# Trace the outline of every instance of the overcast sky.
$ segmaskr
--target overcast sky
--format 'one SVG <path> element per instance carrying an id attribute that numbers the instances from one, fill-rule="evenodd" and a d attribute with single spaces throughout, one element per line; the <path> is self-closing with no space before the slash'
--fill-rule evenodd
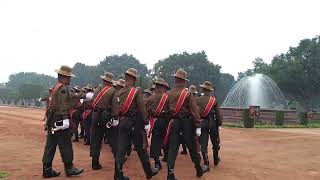
<path id="1" fill-rule="evenodd" d="M 55 76 L 54 70 L 65 64 L 72 66 L 78 61 L 90 65 L 96 65 L 107 55 L 127 53 L 132 54 L 143 63 L 147 64 L 150 69 L 156 61 L 164 58 L 173 53 L 206 51 L 209 60 L 222 66 L 222 72 L 229 73 L 235 76 L 240 72 L 252 67 L 252 61 L 257 57 L 262 57 L 268 64 L 274 55 L 286 52 L 290 46 L 296 46 L 301 39 L 313 37 L 320 34 L 320 1 L 302 0 L 298 1 L 290 0 L 220 0 L 216 1 L 212 0 L 205 1 L 201 0 L 194 1 L 182 0 L 162 0 L 156 1 L 148 0 L 108 1 L 56 0 L 52 1 L 42 0 L 0 0 L 0 82 L 5 82 L 10 74 L 23 71 L 28 72 L 37 72 Z"/>

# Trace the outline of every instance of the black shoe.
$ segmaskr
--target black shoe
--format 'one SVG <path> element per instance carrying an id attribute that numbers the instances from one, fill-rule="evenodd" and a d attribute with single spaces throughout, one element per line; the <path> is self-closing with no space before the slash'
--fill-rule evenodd
<path id="1" fill-rule="evenodd" d="M 167 162 L 167 156 L 164 156 L 164 159 L 163 157 L 162 162 Z"/>
<path id="2" fill-rule="evenodd" d="M 52 167 L 48 166 L 43 166 L 43 178 L 47 178 L 56 177 L 60 176 L 61 173 L 57 171 L 57 172 L 52 169 Z"/>
<path id="3" fill-rule="evenodd" d="M 116 163 L 115 162 L 115 167 L 114 180 L 129 180 L 129 177 L 123 175 L 122 166 L 120 164 Z"/>
<path id="4" fill-rule="evenodd" d="M 161 162 L 160 162 L 159 158 L 153 160 L 155 160 L 155 169 L 158 169 L 160 171 L 162 168 Z"/>
<path id="5" fill-rule="evenodd" d="M 174 171 L 174 169 L 170 168 L 168 168 L 168 171 L 167 180 L 177 180 L 177 178 L 175 178 Z"/>
<path id="6" fill-rule="evenodd" d="M 100 162 L 96 160 L 92 160 L 92 169 L 94 170 L 98 170 L 102 169 L 102 167 L 100 163 L 98 163 Z"/>
<path id="7" fill-rule="evenodd" d="M 202 169 L 205 169 L 201 166 L 199 165 L 197 166 L 196 167 L 196 176 L 198 177 L 202 177 L 203 173 L 204 175 L 204 170 Z"/>
<path id="8" fill-rule="evenodd" d="M 79 138 L 82 139 L 84 138 L 84 135 L 79 135 Z"/>
<path id="9" fill-rule="evenodd" d="M 202 155 L 204 162 L 203 170 L 204 172 L 205 173 L 210 171 L 209 160 L 208 154 L 204 152 L 202 152 Z"/>
<path id="10" fill-rule="evenodd" d="M 87 141 L 83 144 L 86 145 L 90 145 L 92 144 L 88 141 Z"/>
<path id="11" fill-rule="evenodd" d="M 84 169 L 80 168 L 79 169 L 74 167 L 72 167 L 67 169 L 66 170 L 66 176 L 68 177 L 75 176 L 79 175 L 84 172 Z"/>
<path id="12" fill-rule="evenodd" d="M 182 156 L 183 155 L 187 155 L 188 154 L 187 151 L 183 151 L 185 150 L 181 151 Z"/>
<path id="13" fill-rule="evenodd" d="M 151 174 L 147 175 L 147 179 L 151 179 L 152 177 L 157 175 L 159 173 L 159 169 L 155 168 L 151 168 Z"/>
<path id="14" fill-rule="evenodd" d="M 218 157 L 214 158 L 214 166 L 218 166 L 219 162 L 220 164 L 220 159 L 221 158 Z"/>
<path id="15" fill-rule="evenodd" d="M 79 142 L 79 139 L 74 139 L 73 142 Z"/>

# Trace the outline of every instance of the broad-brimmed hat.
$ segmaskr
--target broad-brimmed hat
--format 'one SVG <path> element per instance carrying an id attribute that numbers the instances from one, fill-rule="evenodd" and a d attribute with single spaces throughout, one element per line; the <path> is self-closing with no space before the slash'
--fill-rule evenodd
<path id="1" fill-rule="evenodd" d="M 115 80 L 114 79 L 112 85 L 115 87 L 117 87 L 117 81 Z"/>
<path id="2" fill-rule="evenodd" d="M 144 93 L 148 93 L 146 94 L 152 95 L 152 93 L 149 89 L 145 89 L 143 92 Z"/>
<path id="3" fill-rule="evenodd" d="M 54 87 L 52 86 L 47 89 L 50 91 L 52 91 Z"/>
<path id="4" fill-rule="evenodd" d="M 155 84 L 157 84 L 165 86 L 167 88 L 169 88 L 169 84 L 162 78 L 157 78 L 154 83 Z"/>
<path id="5" fill-rule="evenodd" d="M 92 90 L 93 92 L 93 89 L 91 85 L 89 84 L 85 86 L 84 89 L 87 90 Z"/>
<path id="6" fill-rule="evenodd" d="M 138 71 L 137 70 L 133 68 L 129 68 L 126 72 L 126 74 L 127 74 L 133 77 L 137 78 L 138 76 Z"/>
<path id="7" fill-rule="evenodd" d="M 77 90 L 75 91 L 80 92 L 81 90 L 81 89 L 79 86 L 75 86 L 71 89 Z"/>
<path id="8" fill-rule="evenodd" d="M 121 79 L 120 78 L 117 82 L 117 85 L 123 87 L 125 87 L 125 80 Z"/>
<path id="9" fill-rule="evenodd" d="M 72 68 L 70 68 L 70 67 L 66 65 L 62 65 L 59 70 L 57 69 L 54 71 L 57 72 L 59 74 L 70 77 L 77 77 L 73 74 L 72 73 Z"/>
<path id="10" fill-rule="evenodd" d="M 196 86 L 192 85 L 189 86 L 189 91 L 192 93 L 197 94 L 198 92 L 196 88 Z"/>
<path id="11" fill-rule="evenodd" d="M 179 71 L 178 69 L 174 75 L 174 77 L 187 81 L 189 81 L 187 78 L 187 72 L 182 69 L 179 69 Z"/>
<path id="12" fill-rule="evenodd" d="M 108 72 L 107 72 L 102 76 L 100 76 L 102 79 L 108 82 L 113 83 L 113 79 L 114 75 L 112 73 Z"/>
<path id="13" fill-rule="evenodd" d="M 205 81 L 202 86 L 201 84 L 200 87 L 201 87 L 208 90 L 213 91 L 214 89 L 214 88 L 211 82 L 207 81 Z"/>

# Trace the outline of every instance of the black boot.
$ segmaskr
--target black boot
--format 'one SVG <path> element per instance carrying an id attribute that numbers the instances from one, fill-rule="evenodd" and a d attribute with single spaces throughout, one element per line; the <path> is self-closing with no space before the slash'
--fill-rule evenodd
<path id="1" fill-rule="evenodd" d="M 115 162 L 115 167 L 114 180 L 129 180 L 129 177 L 124 176 L 122 170 L 122 166 L 119 164 Z"/>
<path id="2" fill-rule="evenodd" d="M 79 175 L 84 172 L 84 169 L 80 168 L 79 169 L 74 167 L 72 163 L 65 163 L 65 168 L 66 176 L 68 177 L 75 176 Z"/>
<path id="3" fill-rule="evenodd" d="M 80 139 L 76 138 L 72 141 L 75 142 L 79 142 L 79 140 Z"/>
<path id="4" fill-rule="evenodd" d="M 43 164 L 43 178 L 47 178 L 56 177 L 60 176 L 60 172 L 57 172 L 53 170 L 51 165 L 47 165 Z"/>
<path id="5" fill-rule="evenodd" d="M 196 165 L 196 176 L 198 177 L 202 177 L 202 176 L 204 173 L 204 168 L 202 166 L 198 165 Z"/>
<path id="6" fill-rule="evenodd" d="M 213 156 L 214 162 L 214 166 L 217 166 L 219 164 L 220 160 L 219 156 L 218 151 L 214 151 Z"/>
<path id="7" fill-rule="evenodd" d="M 92 158 L 92 169 L 94 170 L 98 170 L 102 169 L 102 167 L 100 163 L 99 162 L 99 158 Z"/>
<path id="8" fill-rule="evenodd" d="M 174 171 L 173 167 L 172 167 L 168 165 L 168 171 L 167 180 L 178 180 L 175 178 Z"/>
<path id="9" fill-rule="evenodd" d="M 204 172 L 205 173 L 210 171 L 209 162 L 209 158 L 207 153 L 203 152 L 202 153 L 202 154 L 204 162 L 204 168 L 203 166 L 204 170 L 203 168 Z"/>
<path id="10" fill-rule="evenodd" d="M 162 168 L 162 167 L 159 157 L 158 158 L 154 158 L 155 164 L 155 169 L 161 170 Z"/>

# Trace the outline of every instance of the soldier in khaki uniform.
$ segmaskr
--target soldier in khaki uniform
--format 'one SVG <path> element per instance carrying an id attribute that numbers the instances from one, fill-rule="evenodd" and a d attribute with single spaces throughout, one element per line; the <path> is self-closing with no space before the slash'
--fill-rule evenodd
<path id="1" fill-rule="evenodd" d="M 92 110 L 91 101 L 88 101 L 84 100 L 83 103 L 83 108 L 84 112 L 82 116 L 82 121 L 84 128 L 85 135 L 84 138 L 84 145 L 90 145 L 91 143 L 91 132 L 92 118 Z M 88 84 L 84 89 L 86 92 L 86 94 L 93 94 L 94 91 L 93 90 L 92 86 Z M 88 116 L 85 117 L 84 115 L 86 111 L 91 111 Z"/>
<path id="2" fill-rule="evenodd" d="M 150 119 L 150 124 L 152 120 L 153 121 L 153 125 L 151 125 L 151 129 L 149 133 L 151 135 L 152 135 L 151 141 L 150 152 L 150 158 L 154 158 L 155 164 L 155 168 L 159 169 L 160 170 L 162 168 L 161 163 L 159 158 L 161 155 L 161 151 L 163 143 L 164 138 L 166 133 L 166 129 L 169 119 L 168 121 L 169 109 L 169 104 L 167 100 L 167 91 L 169 87 L 168 83 L 163 79 L 158 77 L 154 83 L 155 85 L 155 91 L 153 95 L 148 98 L 147 103 L 147 108 Z M 167 153 L 165 149 L 164 148 L 165 154 L 166 157 Z"/>
<path id="3" fill-rule="evenodd" d="M 147 138 L 145 129 L 147 129 L 145 125 L 149 124 L 145 103 L 143 99 L 142 94 L 139 89 L 132 87 L 135 83 L 138 76 L 137 69 L 130 68 L 126 71 L 125 78 L 125 87 L 119 90 L 116 94 L 113 99 L 113 113 L 118 115 L 119 122 L 118 147 L 116 155 L 115 164 L 115 174 L 114 178 L 118 180 L 126 180 L 130 178 L 124 176 L 123 173 L 122 168 L 125 161 L 127 151 L 131 140 L 132 140 L 136 149 L 144 170 L 145 174 L 148 179 L 157 174 L 159 172 L 152 169 L 149 161 L 149 157 L 146 148 L 146 142 Z"/>
<path id="4" fill-rule="evenodd" d="M 117 151 L 118 148 L 118 146 L 117 142 L 118 144 L 117 138 L 118 140 L 118 132 L 119 134 L 118 128 L 119 130 L 118 126 L 113 124 L 113 121 L 109 121 L 107 125 L 107 126 L 111 131 L 110 146 L 111 144 L 112 152 L 115 160 Z M 125 87 L 125 81 L 123 79 L 119 79 L 117 82 L 117 87 L 115 89 L 115 94 L 119 91 L 124 87 Z"/>
<path id="5" fill-rule="evenodd" d="M 73 128 L 73 132 L 75 137 L 73 141 L 74 142 L 79 142 L 78 131 L 79 121 L 80 123 L 82 113 L 81 109 L 82 103 L 81 105 L 80 99 L 74 99 L 70 101 L 71 106 L 70 115 L 70 119 L 72 122 L 74 126 Z M 72 88 L 74 95 L 76 95 L 80 93 L 81 92 L 81 88 L 78 86 L 76 86 Z"/>
<path id="6" fill-rule="evenodd" d="M 103 85 L 98 87 L 95 92 L 93 96 L 92 102 L 93 104 L 92 125 L 91 138 L 90 155 L 92 158 L 92 169 L 97 170 L 101 169 L 102 167 L 99 162 L 100 153 L 103 139 L 105 131 L 106 131 L 106 125 L 109 120 L 110 122 L 111 116 L 112 98 L 113 98 L 115 91 L 114 87 L 113 86 L 113 74 L 108 72 L 103 76 L 100 76 L 103 82 Z"/>
<path id="7" fill-rule="evenodd" d="M 205 81 L 202 86 L 201 84 L 203 95 L 197 98 L 197 102 L 200 112 L 201 116 L 204 120 L 202 128 L 200 140 L 201 146 L 201 150 L 204 161 L 205 167 L 206 165 L 209 169 L 208 147 L 208 143 L 209 137 L 209 135 L 211 140 L 213 151 L 213 155 L 214 163 L 215 167 L 220 161 L 220 159 L 218 153 L 220 149 L 219 134 L 219 127 L 220 125 L 221 127 L 223 118 L 220 107 L 217 101 L 215 96 L 211 95 L 211 92 L 215 91 L 214 90 L 214 88 L 211 82 L 207 81 Z"/>
<path id="8" fill-rule="evenodd" d="M 199 137 L 201 134 L 201 128 L 202 120 L 200 117 L 198 109 L 195 98 L 190 92 L 186 91 L 187 77 L 187 72 L 181 69 L 179 69 L 175 74 L 175 88 L 168 92 L 169 96 L 168 98 L 169 102 L 170 112 L 172 113 L 170 123 L 169 122 L 166 138 L 168 137 L 168 159 L 167 163 L 168 169 L 168 173 L 167 180 L 175 180 L 174 170 L 175 162 L 178 153 L 180 142 L 180 132 L 183 136 L 191 157 L 196 169 L 196 173 L 197 177 L 201 177 L 204 172 L 202 167 L 200 164 L 201 157 L 196 148 L 196 135 Z M 179 102 L 182 103 L 179 109 Z M 184 98 L 184 101 L 180 100 Z M 192 119 L 190 118 L 192 115 Z"/>
<path id="9" fill-rule="evenodd" d="M 46 143 L 42 163 L 43 161 L 43 177 L 46 178 L 55 177 L 60 175 L 60 172 L 52 171 L 52 163 L 56 150 L 56 146 L 58 146 L 61 154 L 62 160 L 64 162 L 65 170 L 67 176 L 72 176 L 81 174 L 85 170 L 81 169 L 78 169 L 73 166 L 73 152 L 71 140 L 72 135 L 72 131 L 69 127 L 70 124 L 68 112 L 69 112 L 70 105 L 69 103 L 71 99 L 81 97 L 74 97 L 69 94 L 68 86 L 70 83 L 70 77 L 73 76 L 71 68 L 67 66 L 61 66 L 60 70 L 55 70 L 58 74 L 58 82 L 55 86 L 52 92 L 51 99 L 48 110 L 48 119 L 47 123 L 48 131 Z"/>
<path id="10" fill-rule="evenodd" d="M 40 97 L 39 101 L 45 101 L 46 105 L 46 109 L 45 116 L 43 119 L 44 122 L 47 118 L 48 109 L 50 101 L 51 94 L 53 89 L 53 87 L 49 87 L 51 88 L 48 88 L 49 92 L 49 95 L 41 98 Z"/>

